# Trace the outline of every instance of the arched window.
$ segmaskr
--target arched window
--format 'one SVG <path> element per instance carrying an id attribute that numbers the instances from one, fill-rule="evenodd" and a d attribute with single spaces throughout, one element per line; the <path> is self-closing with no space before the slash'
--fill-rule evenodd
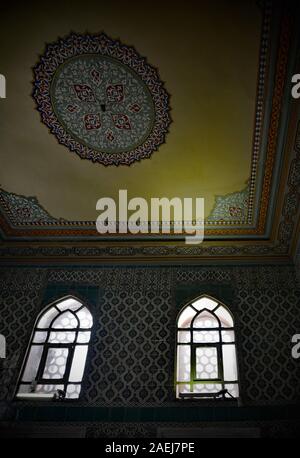
<path id="1" fill-rule="evenodd" d="M 32 337 L 19 383 L 17 398 L 51 398 L 56 397 L 61 399 L 66 398 L 76 399 L 80 396 L 81 387 L 93 322 L 92 316 L 88 309 L 81 302 L 74 298 L 68 297 L 45 309 L 37 321 Z"/>
<path id="2" fill-rule="evenodd" d="M 207 296 L 203 296 L 184 306 L 177 319 L 176 392 L 176 398 L 216 398 L 221 399 L 239 396 L 234 324 L 232 315 L 225 306 L 216 300 Z"/>

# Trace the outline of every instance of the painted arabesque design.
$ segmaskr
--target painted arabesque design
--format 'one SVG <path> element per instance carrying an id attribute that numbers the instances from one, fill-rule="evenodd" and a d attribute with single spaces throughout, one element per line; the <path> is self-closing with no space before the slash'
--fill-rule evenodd
<path id="1" fill-rule="evenodd" d="M 135 161 L 147 158 L 164 143 L 171 121 L 170 114 L 169 95 L 159 77 L 157 70 L 153 67 L 131 47 L 124 45 L 119 41 L 110 39 L 103 33 L 96 35 L 89 34 L 83 35 L 72 33 L 66 37 L 46 46 L 46 50 L 34 70 L 33 95 L 42 121 L 56 137 L 59 143 L 63 144 L 83 158 L 107 165 L 131 164 Z"/>

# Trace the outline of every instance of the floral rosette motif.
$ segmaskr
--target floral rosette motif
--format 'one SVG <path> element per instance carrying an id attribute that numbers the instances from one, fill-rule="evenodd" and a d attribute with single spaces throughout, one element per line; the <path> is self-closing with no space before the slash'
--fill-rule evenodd
<path id="1" fill-rule="evenodd" d="M 56 137 L 59 143 L 64 145 L 84 159 L 87 159 L 107 165 L 129 164 L 147 158 L 163 144 L 171 122 L 170 114 L 169 95 L 160 80 L 157 70 L 146 62 L 145 58 L 139 56 L 135 49 L 124 45 L 107 37 L 104 33 L 97 35 L 79 35 L 74 33 L 47 46 L 45 52 L 34 69 L 34 86 L 33 95 L 42 121 Z"/>

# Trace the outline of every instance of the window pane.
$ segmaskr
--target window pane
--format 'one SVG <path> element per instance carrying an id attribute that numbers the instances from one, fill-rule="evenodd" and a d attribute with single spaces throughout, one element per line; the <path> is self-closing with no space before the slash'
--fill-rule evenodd
<path id="1" fill-rule="evenodd" d="M 83 376 L 86 359 L 88 348 L 88 346 L 77 346 L 75 349 L 69 380 L 70 381 L 77 382 L 81 382 Z"/>
<path id="2" fill-rule="evenodd" d="M 196 379 L 201 379 L 203 380 L 208 379 L 213 379 L 218 378 L 218 371 L 217 350 L 215 347 L 196 347 Z"/>
<path id="3" fill-rule="evenodd" d="M 178 342 L 181 343 L 189 343 L 190 341 L 190 335 L 191 335 L 190 331 L 179 331 L 178 334 Z"/>
<path id="4" fill-rule="evenodd" d="M 193 305 L 197 310 L 201 310 L 201 309 L 205 308 L 209 310 L 212 310 L 217 307 L 218 303 L 218 302 L 206 297 L 203 297 L 194 302 Z"/>
<path id="5" fill-rule="evenodd" d="M 217 308 L 214 313 L 217 315 L 220 320 L 222 324 L 222 327 L 232 327 L 234 326 L 232 317 L 230 313 L 222 306 L 221 306 Z"/>
<path id="6" fill-rule="evenodd" d="M 224 378 L 225 382 L 226 380 L 230 381 L 237 380 L 237 371 L 236 358 L 236 354 L 235 345 L 224 345 L 222 346 L 223 356 Z"/>
<path id="7" fill-rule="evenodd" d="M 225 342 L 234 342 L 235 338 L 234 333 L 234 331 L 221 331 L 222 335 L 222 341 Z"/>
<path id="8" fill-rule="evenodd" d="M 69 311 L 66 311 L 58 316 L 55 320 L 52 326 L 54 328 L 56 328 L 73 329 L 78 327 L 78 322 L 74 314 Z"/>
<path id="9" fill-rule="evenodd" d="M 190 346 L 188 345 L 181 345 L 177 347 L 177 380 L 180 381 L 186 381 L 190 380 Z"/>
<path id="10" fill-rule="evenodd" d="M 204 311 L 199 314 L 196 318 L 193 323 L 193 327 L 198 328 L 215 328 L 219 327 L 219 324 L 217 320 L 211 313 Z"/>
<path id="11" fill-rule="evenodd" d="M 226 384 L 225 387 L 232 396 L 236 398 L 239 396 L 239 391 L 238 384 Z M 225 396 L 226 398 L 230 398 L 229 394 L 226 394 Z"/>
<path id="12" fill-rule="evenodd" d="M 63 301 L 56 305 L 59 310 L 62 311 L 69 309 L 73 311 L 75 311 L 82 307 L 82 304 L 78 301 L 72 298 L 70 298 Z"/>
<path id="13" fill-rule="evenodd" d="M 219 342 L 219 332 L 217 331 L 193 331 L 193 342 L 196 343 L 210 343 Z"/>
<path id="14" fill-rule="evenodd" d="M 186 384 L 182 385 L 177 385 L 177 390 L 176 388 L 177 396 L 178 397 L 180 393 L 189 393 L 191 392 L 190 385 L 191 384 Z"/>
<path id="15" fill-rule="evenodd" d="M 37 385 L 34 392 L 31 391 L 31 389 L 30 385 L 24 385 L 21 384 L 17 395 L 17 397 L 23 398 L 22 397 L 30 399 L 36 397 L 37 399 L 41 398 L 52 398 L 57 389 L 59 389 L 63 390 L 65 386 L 61 385 Z"/>
<path id="16" fill-rule="evenodd" d="M 83 332 L 79 332 L 78 335 L 77 342 L 80 343 L 88 343 L 90 341 L 91 333 L 92 332 L 86 331 L 81 331 Z"/>
<path id="17" fill-rule="evenodd" d="M 69 384 L 67 387 L 66 398 L 68 398 L 75 399 L 79 397 L 81 389 L 81 385 L 79 385 Z"/>
<path id="18" fill-rule="evenodd" d="M 31 385 L 28 385 L 20 384 L 18 391 L 18 395 L 21 394 L 19 395 L 23 394 L 27 394 L 31 392 Z"/>
<path id="19" fill-rule="evenodd" d="M 220 384 L 212 384 L 208 383 L 210 384 L 194 384 L 193 387 L 193 392 L 196 393 L 211 393 L 209 394 L 220 392 L 218 391 L 222 390 L 222 385 Z"/>
<path id="20" fill-rule="evenodd" d="M 88 329 L 92 327 L 93 323 L 92 317 L 90 313 L 86 307 L 77 312 L 76 314 L 80 322 L 80 328 L 84 328 Z"/>
<path id="21" fill-rule="evenodd" d="M 33 342 L 36 343 L 44 343 L 47 337 L 47 332 L 41 332 L 37 331 L 36 333 L 35 331 Z"/>
<path id="22" fill-rule="evenodd" d="M 57 385 L 46 384 L 42 385 L 37 385 L 35 392 L 35 394 L 46 394 L 50 396 L 48 397 L 52 397 L 53 395 L 58 389 L 63 390 L 64 390 L 64 385 Z"/>
<path id="23" fill-rule="evenodd" d="M 52 307 L 41 317 L 38 323 L 37 328 L 48 328 L 50 325 L 52 321 L 59 313 L 59 311 L 54 307 Z"/>
<path id="24" fill-rule="evenodd" d="M 52 332 L 50 333 L 49 342 L 52 343 L 73 343 L 75 339 L 75 332 L 65 331 L 67 332 L 60 331 L 56 331 L 58 332 Z"/>
<path id="25" fill-rule="evenodd" d="M 63 378 L 65 372 L 66 366 L 69 350 L 65 348 L 49 348 L 47 356 L 43 376 L 44 379 L 59 379 Z"/>
<path id="26" fill-rule="evenodd" d="M 194 314 L 198 313 L 191 307 L 190 306 L 186 307 L 180 315 L 179 319 L 178 320 L 178 327 L 183 328 L 191 327 L 190 326 L 192 318 L 196 315 Z"/>
<path id="27" fill-rule="evenodd" d="M 22 379 L 22 381 L 32 382 L 35 379 L 40 361 L 43 349 L 43 346 L 35 345 L 31 347 L 25 370 Z"/>

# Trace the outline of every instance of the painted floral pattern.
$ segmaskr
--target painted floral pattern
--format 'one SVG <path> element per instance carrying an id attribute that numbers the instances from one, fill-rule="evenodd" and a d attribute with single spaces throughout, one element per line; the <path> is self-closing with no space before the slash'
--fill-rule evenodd
<path id="1" fill-rule="evenodd" d="M 55 113 L 67 131 L 85 145 L 93 149 L 111 153 L 124 152 L 134 149 L 147 138 L 153 127 L 155 114 L 154 107 L 149 90 L 140 78 L 117 61 L 101 56 L 80 56 L 64 64 L 57 72 L 52 88 L 52 100 Z"/>
<path id="2" fill-rule="evenodd" d="M 82 158 L 109 165 L 130 164 L 135 161 L 150 157 L 165 140 L 171 121 L 170 114 L 169 95 L 160 80 L 157 70 L 153 67 L 131 47 L 125 46 L 118 41 L 112 40 L 103 33 L 99 35 L 80 35 L 72 34 L 47 46 L 44 54 L 34 69 L 34 86 L 33 95 L 43 122 L 56 137 L 59 142 L 78 154 Z"/>

